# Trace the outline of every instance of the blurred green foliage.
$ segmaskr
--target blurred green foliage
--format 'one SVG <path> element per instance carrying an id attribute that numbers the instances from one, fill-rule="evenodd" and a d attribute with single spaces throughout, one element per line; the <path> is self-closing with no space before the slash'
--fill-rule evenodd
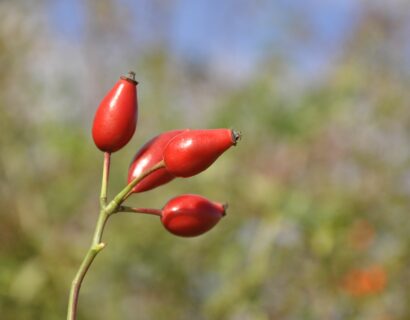
<path id="1" fill-rule="evenodd" d="M 208 75 L 203 67 L 177 61 L 161 46 L 148 50 L 137 60 L 127 55 L 124 64 L 109 63 L 94 53 L 101 49 L 109 36 L 122 34 L 120 17 L 108 21 L 103 4 L 89 0 L 86 38 L 95 40 L 84 45 L 85 65 L 79 65 L 53 72 L 54 65 L 43 71 L 36 59 L 48 59 L 46 52 L 53 49 L 51 35 L 39 17 L 47 2 L 40 2 L 44 7 L 33 7 L 22 2 L 4 2 L 0 4 L 0 85 L 0 319 L 64 319 L 71 280 L 88 246 L 97 215 L 102 156 L 92 143 L 90 130 L 93 113 L 102 95 L 114 82 L 120 69 L 132 66 L 141 75 L 139 128 L 131 144 L 113 156 L 110 195 L 114 195 L 125 183 L 129 161 L 139 145 L 160 131 L 181 127 L 235 127 L 243 131 L 243 141 L 204 173 L 191 179 L 180 179 L 150 192 L 130 197 L 129 204 L 159 208 L 171 197 L 181 193 L 198 193 L 215 200 L 230 202 L 228 216 L 210 233 L 194 239 L 177 238 L 166 232 L 154 217 L 128 214 L 113 216 L 103 237 L 108 246 L 97 258 L 86 278 L 80 295 L 79 319 L 233 319 L 358 319 L 387 320 L 410 318 L 410 297 L 406 283 L 410 283 L 410 228 L 407 218 L 410 211 L 410 122 L 409 61 L 396 55 L 402 48 L 391 42 L 408 20 L 402 17 L 408 8 L 405 2 L 389 12 L 369 3 L 333 66 L 318 80 L 297 84 L 287 74 L 286 61 L 267 56 L 249 80 L 229 86 L 224 79 Z M 377 267 L 379 279 L 362 279 L 351 272 Z M 135 49 L 124 44 L 123 52 Z M 69 62 L 56 59 L 61 66 Z M 117 2 L 103 1 L 115 7 Z"/>

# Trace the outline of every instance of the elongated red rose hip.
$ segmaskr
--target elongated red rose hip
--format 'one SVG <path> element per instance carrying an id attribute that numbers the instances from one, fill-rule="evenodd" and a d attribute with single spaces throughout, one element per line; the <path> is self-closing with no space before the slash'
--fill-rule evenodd
<path id="1" fill-rule="evenodd" d="M 136 87 L 138 83 L 134 78 L 134 73 L 130 71 L 130 77 L 122 76 L 120 79 L 102 100 L 95 114 L 92 131 L 93 140 L 98 148 L 102 151 L 111 153 L 117 151 L 126 145 L 132 137 L 136 128 L 138 112 L 137 95 Z"/>
<path id="2" fill-rule="evenodd" d="M 197 174 L 206 169 L 224 152 L 232 146 L 236 144 L 240 137 L 240 135 L 237 131 L 228 129 L 209 129 L 205 130 L 189 130 L 176 136 L 169 142 L 164 151 L 164 162 L 167 171 L 177 177 L 189 177 Z"/>
<path id="3" fill-rule="evenodd" d="M 226 213 L 226 205 L 217 202 L 213 202 L 201 196 L 192 194 L 188 194 L 175 197 L 168 201 L 162 210 L 161 217 L 161 222 L 168 231 L 176 235 L 184 237 L 192 237 L 197 236 L 206 232 L 213 228 Z"/>
<path id="4" fill-rule="evenodd" d="M 158 163 L 163 159 L 163 153 L 164 149 L 170 140 L 186 130 L 174 130 L 172 131 L 164 132 L 153 138 L 149 141 L 137 152 L 132 161 L 128 171 L 128 183 L 129 183 L 143 172 Z M 146 177 L 135 186 L 132 191 L 135 193 L 146 191 L 152 189 L 168 182 L 175 178 L 175 176 L 171 174 L 164 168 L 163 168 L 153 172 L 148 176 Z"/>

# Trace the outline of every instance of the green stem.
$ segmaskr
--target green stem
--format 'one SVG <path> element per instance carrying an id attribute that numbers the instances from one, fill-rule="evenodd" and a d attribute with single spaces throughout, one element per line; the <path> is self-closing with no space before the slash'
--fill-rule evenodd
<path id="1" fill-rule="evenodd" d="M 84 278 L 88 270 L 97 254 L 105 247 L 105 243 L 100 243 L 95 246 L 91 246 L 83 260 L 77 273 L 72 283 L 70 292 L 69 301 L 68 307 L 67 320 L 73 320 L 77 319 L 77 310 L 79 294 L 80 289 Z"/>
<path id="2" fill-rule="evenodd" d="M 110 160 L 110 153 L 104 152 L 104 160 L 102 178 L 100 197 L 100 212 L 98 218 L 91 245 L 84 258 L 72 282 L 69 298 L 67 317 L 67 320 L 75 320 L 77 317 L 77 312 L 79 293 L 84 278 L 88 270 L 96 256 L 105 246 L 105 244 L 101 242 L 104 227 L 109 216 L 105 209 L 107 202 L 107 191 L 109 178 Z"/>
<path id="3" fill-rule="evenodd" d="M 160 216 L 162 215 L 162 211 L 158 209 L 146 208 L 136 208 L 125 206 L 120 206 L 118 212 L 127 212 L 140 213 L 154 215 Z"/>
<path id="4" fill-rule="evenodd" d="M 93 261 L 97 255 L 105 246 L 105 244 L 101 242 L 104 228 L 109 217 L 112 214 L 119 211 L 120 207 L 135 186 L 137 184 L 148 175 L 153 172 L 164 167 L 163 160 L 143 173 L 132 181 L 107 205 L 107 190 L 109 177 L 110 159 L 110 153 L 104 153 L 104 160 L 102 184 L 100 198 L 100 210 L 91 245 L 84 258 L 72 282 L 70 291 L 67 316 L 67 320 L 77 320 L 77 315 L 78 301 L 80 289 L 85 276 Z"/>
<path id="5" fill-rule="evenodd" d="M 107 204 L 107 192 L 109 176 L 110 164 L 110 156 L 111 154 L 105 151 L 104 156 L 104 161 L 102 179 L 101 187 L 100 200 L 100 208 L 104 208 Z"/>
<path id="6" fill-rule="evenodd" d="M 164 161 L 160 161 L 160 162 L 153 166 L 149 169 L 143 172 L 141 175 L 137 177 L 133 180 L 122 190 L 121 190 L 107 206 L 107 210 L 110 211 L 110 214 L 116 212 L 118 208 L 126 199 L 131 193 L 132 189 L 143 179 L 150 174 L 155 171 L 165 167 Z"/>
<path id="7" fill-rule="evenodd" d="M 92 243 L 83 260 L 76 274 L 72 283 L 70 292 L 69 301 L 68 307 L 67 320 L 75 320 L 77 315 L 78 298 L 81 286 L 84 278 L 94 259 L 97 255 L 105 246 L 101 241 L 103 230 L 109 216 L 105 209 L 101 209 L 100 212 L 94 234 Z"/>

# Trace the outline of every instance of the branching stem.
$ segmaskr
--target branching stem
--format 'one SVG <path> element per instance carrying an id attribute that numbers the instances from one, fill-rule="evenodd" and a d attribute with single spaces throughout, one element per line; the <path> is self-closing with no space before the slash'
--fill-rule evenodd
<path id="1" fill-rule="evenodd" d="M 132 181 L 121 191 L 117 194 L 111 202 L 107 204 L 107 191 L 109 178 L 110 160 L 110 153 L 104 153 L 104 160 L 100 198 L 100 211 L 94 233 L 91 245 L 84 258 L 72 282 L 69 298 L 67 317 L 67 320 L 77 320 L 77 313 L 79 294 L 82 283 L 87 272 L 98 253 L 106 246 L 102 241 L 102 237 L 105 225 L 110 215 L 120 211 L 121 208 L 130 208 L 128 207 L 121 207 L 121 205 L 132 192 L 132 189 L 143 179 L 148 175 L 153 172 L 164 167 L 163 160 L 148 170 L 144 171 L 141 175 L 137 177 Z M 147 214 L 149 210 L 156 210 L 154 209 L 145 209 Z M 156 214 L 152 212 L 151 214 Z"/>

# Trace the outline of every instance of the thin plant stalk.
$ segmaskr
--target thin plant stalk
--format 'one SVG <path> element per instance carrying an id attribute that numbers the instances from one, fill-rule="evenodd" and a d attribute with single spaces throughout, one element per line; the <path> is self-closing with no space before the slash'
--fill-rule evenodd
<path id="1" fill-rule="evenodd" d="M 101 188 L 100 199 L 100 208 L 104 208 L 107 204 L 107 193 L 109 178 L 110 164 L 110 160 L 111 154 L 105 151 L 104 156 L 104 160 L 102 178 Z"/>
<path id="2" fill-rule="evenodd" d="M 100 197 L 100 211 L 94 233 L 92 243 L 83 260 L 72 282 L 70 291 L 67 315 L 67 320 L 76 320 L 77 318 L 78 300 L 81 286 L 85 276 L 98 253 L 105 247 L 105 243 L 101 242 L 104 229 L 107 221 L 110 215 L 119 211 L 122 204 L 135 186 L 137 184 L 148 175 L 155 171 L 164 167 L 163 161 L 161 161 L 154 166 L 144 172 L 133 180 L 122 190 L 117 194 L 111 202 L 107 204 L 107 191 L 109 178 L 110 160 L 110 154 L 105 152 L 104 158 L 102 183 Z"/>
<path id="3" fill-rule="evenodd" d="M 148 214 L 152 215 L 161 216 L 162 213 L 161 210 L 157 209 L 147 208 L 134 208 L 125 206 L 121 206 L 118 211 L 119 212 L 130 212 L 137 213 Z"/>

